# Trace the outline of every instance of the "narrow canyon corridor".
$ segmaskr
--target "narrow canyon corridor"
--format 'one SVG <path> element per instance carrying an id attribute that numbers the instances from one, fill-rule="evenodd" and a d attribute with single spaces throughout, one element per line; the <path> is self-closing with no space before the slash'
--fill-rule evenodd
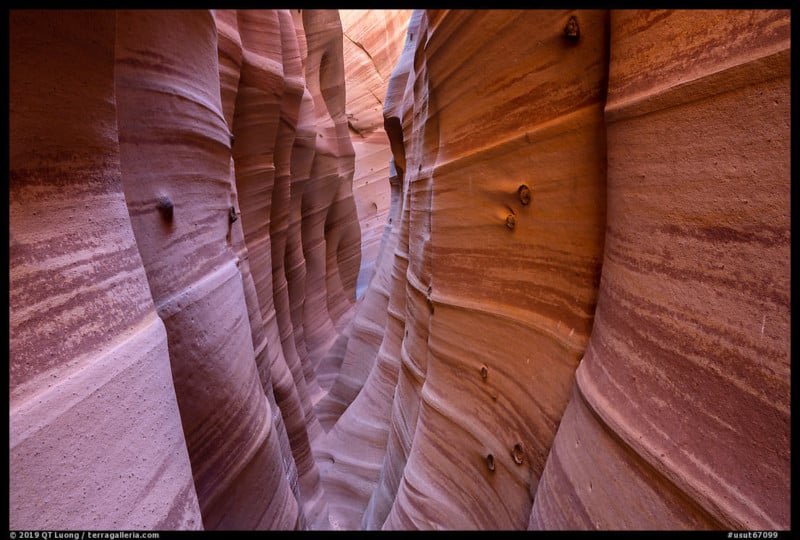
<path id="1" fill-rule="evenodd" d="M 196 10 L 10 10 L 9 19 L 9 531 L 332 530 L 790 530 L 790 11 L 781 10 Z"/>

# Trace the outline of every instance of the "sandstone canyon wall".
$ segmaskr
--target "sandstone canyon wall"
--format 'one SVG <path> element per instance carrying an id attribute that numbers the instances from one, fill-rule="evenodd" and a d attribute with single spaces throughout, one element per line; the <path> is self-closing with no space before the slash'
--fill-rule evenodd
<path id="1" fill-rule="evenodd" d="M 790 527 L 790 334 L 789 17 L 786 11 L 751 11 L 647 12 L 612 11 L 608 94 L 605 112 L 608 150 L 606 246 L 594 327 L 529 520 L 532 528 L 785 529 Z"/>
<path id="2" fill-rule="evenodd" d="M 358 282 L 358 298 L 362 295 L 372 277 L 385 226 L 389 225 L 388 216 L 391 195 L 388 181 L 391 152 L 383 125 L 383 108 L 388 80 L 401 53 L 411 10 L 339 10 L 342 23 L 347 118 L 356 157 L 353 184 L 353 191 L 361 227 L 362 243 L 362 259 Z"/>
<path id="3" fill-rule="evenodd" d="M 9 205 L 9 379 L 10 399 L 9 524 L 11 529 L 197 529 L 203 526 L 187 445 L 171 370 L 171 355 L 164 321 L 158 315 L 123 191 L 115 93 L 117 15 L 113 12 L 57 12 L 19 11 L 10 13 L 10 86 Z"/>
<path id="4" fill-rule="evenodd" d="M 135 11 L 15 11 L 10 17 L 10 525 L 11 529 L 790 529 L 789 11 L 426 10 L 358 11 L 295 10 Z"/>
<path id="5" fill-rule="evenodd" d="M 393 152 L 392 175 L 402 188 L 391 214 L 402 220 L 384 245 L 394 260 L 381 259 L 360 308 L 374 302 L 387 311 L 383 337 L 373 360 L 344 361 L 340 376 L 359 391 L 328 433 L 325 448 L 318 453 L 334 522 L 345 528 L 781 529 L 789 527 L 789 15 L 780 11 L 618 11 L 472 12 L 427 10 L 411 16 L 405 49 L 388 85 L 383 113 Z"/>
<path id="6" fill-rule="evenodd" d="M 316 372 L 324 363 L 334 342 L 343 345 L 342 329 L 355 301 L 355 285 L 360 264 L 360 235 L 352 193 L 353 152 L 345 120 L 341 28 L 336 11 L 194 11 L 20 11 L 12 13 L 10 162 L 10 524 L 11 528 L 178 529 L 296 529 L 327 526 L 327 508 L 310 442 L 322 433 L 312 405 L 321 395 Z"/>
<path id="7" fill-rule="evenodd" d="M 340 431 L 342 454 L 347 441 L 365 439 L 358 469 L 338 454 L 329 474 L 343 485 L 359 485 L 366 494 L 359 508 L 348 507 L 347 526 L 398 528 L 525 528 L 536 488 L 573 380 L 573 374 L 590 332 L 603 246 L 605 161 L 603 102 L 606 79 L 607 13 L 585 13 L 586 39 L 574 45 L 557 34 L 527 43 L 518 53 L 529 60 L 521 75 L 517 56 L 504 53 L 519 44 L 518 31 L 562 27 L 563 12 L 463 12 L 417 13 L 411 18 L 405 50 L 389 84 L 384 112 L 403 191 L 401 218 L 392 265 L 386 330 L 375 363 L 362 390 L 327 437 Z M 486 73 L 479 86 L 473 83 L 474 73 Z"/>

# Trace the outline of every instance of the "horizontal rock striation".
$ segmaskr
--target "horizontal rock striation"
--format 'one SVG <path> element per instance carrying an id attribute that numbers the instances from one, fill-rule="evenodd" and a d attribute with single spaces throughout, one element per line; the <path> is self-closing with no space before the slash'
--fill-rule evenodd
<path id="1" fill-rule="evenodd" d="M 213 15 L 208 12 L 130 12 L 120 12 L 117 51 L 117 95 L 124 184 L 134 229 L 159 313 L 167 327 L 175 386 L 206 529 L 296 528 L 301 515 L 283 472 L 280 443 L 256 363 L 242 280 L 230 242 L 231 231 L 230 136 L 221 107 L 216 31 Z M 262 501 L 272 492 L 278 494 L 266 508 Z M 171 202 L 171 212 L 164 212 L 163 200 Z"/>
<path id="2" fill-rule="evenodd" d="M 393 409 L 392 432 L 397 434 L 397 450 L 384 461 L 384 479 L 400 478 L 390 508 L 375 505 L 372 525 L 387 528 L 524 528 L 557 424 L 567 403 L 574 370 L 591 329 L 603 243 L 605 162 L 602 113 L 606 75 L 606 13 L 582 12 L 587 39 L 575 45 L 561 36 L 568 13 L 554 12 L 456 12 L 424 14 L 415 35 L 414 63 L 406 85 L 402 118 L 409 208 L 408 264 L 400 374 Z M 521 43 L 518 31 L 532 37 L 516 52 L 529 60 L 521 75 L 515 56 L 503 52 Z M 482 84 L 469 91 L 468 73 L 484 73 Z M 450 50 L 461 51 L 457 59 L 446 54 Z M 472 136 L 477 125 L 482 137 Z"/>
<path id="3" fill-rule="evenodd" d="M 531 529 L 787 529 L 790 525 L 790 357 L 789 12 L 761 11 L 612 11 L 608 97 L 606 107 L 608 165 L 606 245 L 595 324 L 531 514 Z"/>
<path id="4" fill-rule="evenodd" d="M 389 211 L 391 194 L 386 179 L 390 176 L 388 167 L 391 153 L 383 126 L 383 108 L 388 81 L 402 51 L 411 10 L 383 10 L 340 10 L 343 35 L 343 50 L 346 85 L 346 100 L 347 120 L 356 157 L 353 181 L 353 192 L 361 227 L 362 260 L 358 281 L 358 298 L 363 294 L 376 268 L 376 261 Z"/>
<path id="5" fill-rule="evenodd" d="M 142 256 L 138 249 L 123 190 L 115 92 L 117 18 L 115 12 L 61 12 L 25 10 L 10 13 L 10 110 L 9 123 L 9 526 L 12 530 L 65 529 L 200 529 L 203 525 L 187 445 L 173 383 L 165 324 L 157 314 Z"/>
<path id="6" fill-rule="evenodd" d="M 411 16 L 405 50 L 388 85 L 384 114 L 398 177 L 402 178 L 400 222 L 382 248 L 395 249 L 392 279 L 372 279 L 384 300 L 383 283 L 389 283 L 384 337 L 373 359 L 344 363 L 340 379 L 361 390 L 333 426 L 320 462 L 331 502 L 331 521 L 344 528 L 430 529 L 785 529 L 789 527 L 789 60 L 788 11 L 623 11 L 471 12 L 427 10 Z M 386 399 L 393 399 L 388 424 Z"/>
<path id="7" fill-rule="evenodd" d="M 15 12 L 12 19 L 11 212 L 10 259 L 11 527 L 25 529 L 301 529 L 328 526 L 327 506 L 310 442 L 323 433 L 312 406 L 321 395 L 316 369 L 334 342 L 343 344 L 344 318 L 354 303 L 360 250 L 359 231 L 351 190 L 353 158 L 342 105 L 338 113 L 328 102 L 343 104 L 344 83 L 341 54 L 324 55 L 342 42 L 337 12 L 299 14 L 282 11 L 136 11 Z M 68 448 L 53 441 L 73 439 Z M 54 122 L 50 112 L 65 109 Z M 329 322 L 320 329 L 315 316 Z M 314 332 L 302 332 L 307 320 Z"/>
<path id="8" fill-rule="evenodd" d="M 9 237 L 9 523 L 11 530 L 480 529 L 784 530 L 790 528 L 790 13 L 782 10 L 414 10 L 336 12 L 332 10 L 28 10 L 10 12 Z"/>
<path id="9" fill-rule="evenodd" d="M 393 218 L 388 215 L 390 202 L 398 197 L 396 174 L 389 173 L 391 150 L 383 127 L 382 102 L 380 96 L 386 92 L 386 82 L 402 47 L 402 23 L 409 15 L 410 11 L 358 10 L 346 10 L 342 13 L 344 44 L 343 50 L 347 89 L 346 111 L 355 155 L 353 194 L 361 227 L 362 243 L 362 257 L 357 286 L 357 297 L 362 297 L 377 265 L 378 257 L 389 241 Z M 339 368 L 329 390 L 316 407 L 321 424 L 328 430 L 352 401 L 363 384 L 383 334 L 388 291 L 381 287 L 376 287 L 370 297 L 359 304 L 351 325 L 346 349 L 342 350 Z M 357 129 L 353 127 L 356 117 L 360 118 Z"/>

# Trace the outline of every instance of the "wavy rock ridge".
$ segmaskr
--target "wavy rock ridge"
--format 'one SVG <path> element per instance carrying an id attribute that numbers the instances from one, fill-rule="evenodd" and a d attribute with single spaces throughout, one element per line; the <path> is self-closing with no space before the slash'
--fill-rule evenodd
<path id="1" fill-rule="evenodd" d="M 388 220 L 391 191 L 386 179 L 390 177 L 389 168 L 391 152 L 383 126 L 383 110 L 387 84 L 403 48 L 404 39 L 411 10 L 339 10 L 342 24 L 348 124 L 356 156 L 353 183 L 353 193 L 357 208 L 362 235 L 362 259 L 358 282 L 358 298 L 363 294 L 375 270 L 375 263 L 382 241 L 385 228 L 391 224 Z"/>
<path id="2" fill-rule="evenodd" d="M 310 444 L 323 433 L 312 406 L 322 395 L 319 380 L 337 368 L 332 344 L 347 341 L 342 332 L 353 308 L 360 257 L 360 233 L 352 194 L 353 152 L 345 117 L 341 27 L 336 11 L 201 11 L 13 12 L 11 21 L 12 93 L 11 119 L 10 250 L 11 528 L 177 529 L 301 529 L 328 525 L 328 510 Z"/>
<path id="3" fill-rule="evenodd" d="M 10 12 L 10 529 L 790 529 L 790 242 L 789 11 L 619 11 L 354 11 L 296 10 Z"/>
<path id="4" fill-rule="evenodd" d="M 789 312 L 789 14 L 785 11 L 588 11 L 478 12 L 429 10 L 412 14 L 405 49 L 388 85 L 384 116 L 402 191 L 394 203 L 401 221 L 384 247 L 395 250 L 393 264 L 382 260 L 372 284 L 389 290 L 384 337 L 364 385 L 328 435 L 333 463 L 323 466 L 323 483 L 336 485 L 347 504 L 331 500 L 331 511 L 347 527 L 395 529 L 789 529 Z"/>

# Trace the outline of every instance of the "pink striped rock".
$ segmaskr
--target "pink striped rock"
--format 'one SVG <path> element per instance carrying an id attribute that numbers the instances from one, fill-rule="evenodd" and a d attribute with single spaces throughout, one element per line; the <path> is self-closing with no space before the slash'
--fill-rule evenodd
<path id="1" fill-rule="evenodd" d="M 763 11 L 612 11 L 608 99 L 605 110 L 608 146 L 608 212 L 603 270 L 594 328 L 536 498 L 529 525 L 537 529 L 788 529 L 790 525 L 790 359 L 790 283 L 789 12 Z"/>
<path id="2" fill-rule="evenodd" d="M 257 370 L 242 279 L 231 244 L 230 136 L 221 105 L 215 22 L 210 12 L 132 11 L 118 14 L 116 83 L 123 181 L 134 230 L 157 309 L 166 325 L 175 387 L 204 524 L 209 529 L 296 528 L 301 515 L 284 473 L 279 440 Z"/>
<path id="3" fill-rule="evenodd" d="M 203 525 L 176 399 L 164 324 L 156 313 L 123 193 L 114 91 L 116 14 L 111 11 L 23 11 L 10 12 L 9 241 L 9 524 L 11 530 L 70 529 L 200 529 Z"/>

